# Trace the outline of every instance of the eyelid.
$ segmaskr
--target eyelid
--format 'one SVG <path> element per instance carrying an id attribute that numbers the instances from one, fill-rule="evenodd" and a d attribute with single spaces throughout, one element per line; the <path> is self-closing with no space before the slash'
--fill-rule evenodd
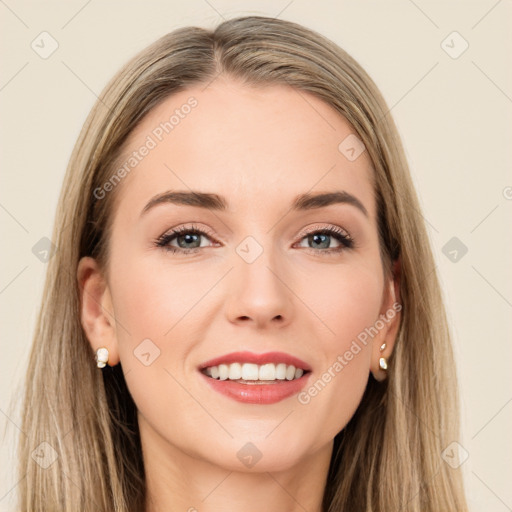
<path id="1" fill-rule="evenodd" d="M 200 226 L 195 223 L 190 223 L 176 226 L 169 229 L 164 232 L 159 238 L 163 238 L 167 236 L 175 236 L 183 232 L 198 232 L 202 235 L 207 236 L 213 239 L 219 238 L 215 235 L 213 230 L 206 226 Z"/>
<path id="2" fill-rule="evenodd" d="M 350 234 L 347 230 L 340 226 L 327 223 L 328 224 L 316 224 L 311 227 L 309 227 L 299 235 L 301 240 L 305 236 L 312 233 L 323 230 L 330 229 L 342 232 L 346 237 L 352 240 L 352 236 Z"/>
<path id="3" fill-rule="evenodd" d="M 168 235 L 176 235 L 176 232 L 184 232 L 197 231 L 219 241 L 217 235 L 214 234 L 213 230 L 208 227 L 199 226 L 194 223 L 189 224 L 179 225 L 166 230 L 159 238 L 162 238 Z M 352 239 L 352 237 L 346 229 L 337 225 L 326 223 L 318 223 L 304 229 L 298 236 L 300 240 L 307 235 L 323 229 L 332 229 L 341 231 L 348 238 Z"/>

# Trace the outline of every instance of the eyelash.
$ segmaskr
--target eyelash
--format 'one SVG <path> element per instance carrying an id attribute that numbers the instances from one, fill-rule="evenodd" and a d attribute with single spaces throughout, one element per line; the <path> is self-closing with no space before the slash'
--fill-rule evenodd
<path id="1" fill-rule="evenodd" d="M 212 234 L 194 225 L 190 226 L 182 226 L 175 228 L 171 231 L 162 235 L 154 241 L 155 245 L 171 253 L 189 254 L 196 253 L 203 248 L 200 247 L 189 249 L 178 248 L 169 245 L 170 242 L 179 236 L 185 234 L 203 235 L 208 238 L 213 238 Z M 318 234 L 322 234 L 331 236 L 340 242 L 341 246 L 336 248 L 325 249 L 303 248 L 313 252 L 317 255 L 320 253 L 326 256 L 330 256 L 338 254 L 345 250 L 355 248 L 355 240 L 338 227 L 331 228 L 326 228 L 314 229 L 307 232 L 300 238 L 299 242 L 308 236 Z"/>

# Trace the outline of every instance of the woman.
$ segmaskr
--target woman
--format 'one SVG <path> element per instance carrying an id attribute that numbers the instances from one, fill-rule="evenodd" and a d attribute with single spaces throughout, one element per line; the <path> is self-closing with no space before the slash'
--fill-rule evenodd
<path id="1" fill-rule="evenodd" d="M 86 122 L 73 153 L 62 190 L 53 237 L 58 250 L 51 260 L 28 371 L 20 451 L 20 510 L 149 511 L 165 510 L 466 511 L 461 474 L 443 461 L 442 452 L 458 435 L 457 391 L 450 338 L 428 238 L 397 131 L 381 95 L 365 71 L 337 45 L 297 24 L 253 15 L 226 21 L 213 31 L 184 27 L 163 37 L 126 64 L 105 89 Z"/>

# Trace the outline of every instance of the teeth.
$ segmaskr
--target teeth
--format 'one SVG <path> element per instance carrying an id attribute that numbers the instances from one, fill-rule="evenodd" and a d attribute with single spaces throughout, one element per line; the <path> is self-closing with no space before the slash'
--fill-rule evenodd
<path id="1" fill-rule="evenodd" d="M 242 365 L 242 374 L 241 378 L 244 380 L 258 380 L 258 365 L 254 364 L 246 363 Z"/>
<path id="2" fill-rule="evenodd" d="M 222 364 L 218 366 L 219 375 L 219 379 L 222 380 L 227 380 L 229 375 L 229 369 L 228 365 L 224 364 Z"/>
<path id="3" fill-rule="evenodd" d="M 280 380 L 284 380 L 286 377 L 286 364 L 282 363 L 276 365 L 276 378 Z"/>
<path id="4" fill-rule="evenodd" d="M 242 376 L 242 365 L 238 363 L 234 363 L 230 365 L 229 366 L 229 377 L 227 377 L 231 380 L 237 380 L 241 378 Z"/>
<path id="5" fill-rule="evenodd" d="M 204 371 L 205 374 L 215 379 L 222 380 L 268 381 L 281 380 L 292 380 L 300 378 L 304 374 L 304 370 L 293 365 L 287 365 L 284 363 L 275 364 L 271 363 L 260 365 L 249 363 L 233 363 L 231 364 L 221 364 L 217 366 L 208 367 Z"/>
<path id="6" fill-rule="evenodd" d="M 274 364 L 268 363 L 270 364 L 265 364 L 261 366 L 260 365 L 258 376 L 259 376 L 259 380 L 276 380 L 276 368 Z"/>

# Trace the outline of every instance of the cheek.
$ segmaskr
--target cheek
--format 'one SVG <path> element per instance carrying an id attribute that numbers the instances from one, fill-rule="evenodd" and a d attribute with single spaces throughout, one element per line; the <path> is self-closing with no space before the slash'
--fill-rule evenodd
<path id="1" fill-rule="evenodd" d="M 365 329 L 373 325 L 379 316 L 383 294 L 383 277 L 380 272 L 379 262 L 369 266 L 359 264 L 339 266 L 337 270 L 326 269 L 316 273 L 315 279 L 304 280 L 304 285 L 301 293 L 309 307 L 323 323 L 325 335 L 322 336 L 324 352 L 328 355 L 349 349 L 352 340 L 356 339 Z"/>
<path id="2" fill-rule="evenodd" d="M 322 356 L 322 364 L 305 389 L 297 398 L 304 412 L 309 416 L 317 418 L 316 424 L 319 428 L 316 441 L 320 445 L 333 437 L 346 426 L 360 404 L 369 376 L 371 356 L 371 345 L 372 337 L 368 333 L 379 317 L 383 286 L 382 276 L 376 271 L 369 272 L 365 267 L 348 266 L 337 272 L 330 271 L 323 279 L 321 273 L 315 280 L 317 287 L 310 285 L 302 291 L 304 297 L 316 298 L 312 308 L 323 323 L 322 334 L 315 341 Z M 326 283 L 323 294 L 318 294 L 319 286 L 322 282 Z"/>
<path id="3" fill-rule="evenodd" d="M 112 274 L 112 296 L 118 325 L 116 330 L 120 357 L 127 385 L 139 412 L 151 425 L 165 437 L 171 432 L 193 431 L 194 425 L 204 423 L 203 411 L 190 397 L 184 384 L 183 368 L 193 344 L 190 324 L 198 313 L 194 306 L 200 307 L 199 301 L 211 285 L 200 280 L 190 272 L 185 272 L 162 265 L 158 265 L 149 257 L 133 255 L 120 261 Z M 176 410 L 188 412 L 185 418 L 174 414 Z"/>
<path id="4" fill-rule="evenodd" d="M 120 358 L 130 391 L 138 407 L 143 411 L 162 399 L 162 391 L 166 390 L 165 400 L 177 407 L 186 407 L 190 399 L 180 386 L 193 350 L 197 340 L 203 339 L 207 314 L 202 298 L 207 295 L 219 278 L 212 270 L 203 270 L 200 276 L 196 265 L 172 265 L 162 256 L 152 258 L 140 253 L 136 254 L 132 249 L 129 257 L 112 259 L 118 262 L 112 275 L 112 296 L 116 318 L 118 325 L 116 331 Z"/>
<path id="5" fill-rule="evenodd" d="M 208 280 L 197 279 L 197 272 L 188 271 L 156 264 L 149 258 L 140 257 L 125 261 L 116 269 L 116 273 L 112 280 L 113 298 L 116 316 L 130 334 L 130 344 L 139 342 L 145 338 L 154 339 L 157 343 L 170 335 L 175 326 L 198 302 L 211 285 Z M 126 339 L 126 330 L 118 330 L 118 334 L 121 339 Z"/>

